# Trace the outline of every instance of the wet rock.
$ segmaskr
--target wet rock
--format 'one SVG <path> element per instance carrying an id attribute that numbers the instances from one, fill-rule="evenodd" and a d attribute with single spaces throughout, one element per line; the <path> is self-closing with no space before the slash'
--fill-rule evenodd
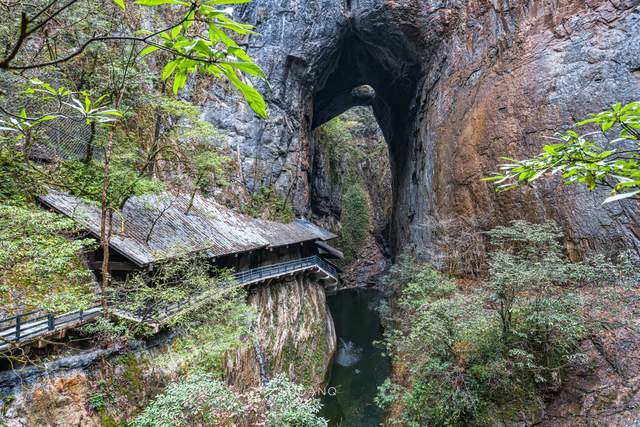
<path id="1" fill-rule="evenodd" d="M 62 358 L 58 360 L 41 365 L 18 368 L 0 372 L 0 396 L 6 397 L 16 394 L 20 388 L 46 376 L 52 377 L 72 371 L 80 371 L 89 368 L 103 360 L 123 352 L 123 348 L 110 348 L 88 351 L 83 353 Z"/>

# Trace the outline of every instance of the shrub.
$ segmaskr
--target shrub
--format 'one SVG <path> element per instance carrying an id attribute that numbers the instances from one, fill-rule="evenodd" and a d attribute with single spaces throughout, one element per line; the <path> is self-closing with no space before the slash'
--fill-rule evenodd
<path id="1" fill-rule="evenodd" d="M 95 341 L 101 343 L 111 343 L 121 337 L 129 336 L 130 332 L 129 329 L 126 325 L 112 321 L 103 317 L 98 317 L 92 322 L 78 328 L 80 332 L 89 336 L 92 336 Z"/>
<path id="2" fill-rule="evenodd" d="M 399 254 L 396 261 L 382 277 L 378 280 L 378 287 L 381 292 L 388 297 L 397 296 L 406 286 L 410 282 L 414 280 L 415 276 L 421 272 L 425 268 L 424 255 L 418 251 L 415 247 L 409 247 Z"/>
<path id="3" fill-rule="evenodd" d="M 385 332 L 386 342 L 392 347 L 390 351 L 411 358 L 408 363 L 411 381 L 405 388 L 398 384 L 386 384 L 379 392 L 377 403 L 388 406 L 392 401 L 403 402 L 404 410 L 398 422 L 407 425 L 458 425 L 464 420 L 481 419 L 493 403 L 486 395 L 506 394 L 508 383 L 499 362 L 501 355 L 497 322 L 483 309 L 483 297 L 479 294 L 466 295 L 459 293 L 453 280 L 426 266 L 404 287 L 399 300 L 400 313 L 395 320 L 400 330 Z"/>
<path id="4" fill-rule="evenodd" d="M 14 206 L 0 205 L 0 294 L 3 305 L 0 309 L 10 309 L 9 304 L 14 300 L 27 307 L 36 307 L 58 312 L 90 307 L 94 298 L 89 271 L 82 265 L 79 257 L 80 251 L 93 247 L 94 242 L 90 239 L 74 239 L 73 235 L 79 230 L 72 220 L 53 213 Z"/>
<path id="5" fill-rule="evenodd" d="M 267 422 L 269 426 L 276 427 L 325 427 L 329 424 L 325 419 L 317 415 L 322 406 L 318 399 L 310 398 L 305 397 L 305 390 L 303 386 L 294 383 L 288 380 L 282 373 L 272 378 L 264 390 L 264 394 L 268 408 L 267 413 Z"/>
<path id="6" fill-rule="evenodd" d="M 194 373 L 182 381 L 171 385 L 148 406 L 141 415 L 134 420 L 133 426 L 140 427 L 210 425 L 215 426 L 233 425 L 239 421 L 243 411 L 243 406 L 239 399 L 227 385 L 208 374 Z"/>
<path id="7" fill-rule="evenodd" d="M 551 303 L 554 294 L 559 291 L 553 285 L 563 285 L 571 280 L 572 264 L 564 257 L 558 240 L 561 235 L 557 224 L 550 222 L 543 224 L 531 224 L 524 221 L 514 221 L 510 227 L 498 227 L 488 233 L 492 243 L 497 249 L 490 254 L 488 288 L 491 292 L 491 301 L 500 318 L 505 345 L 510 346 L 508 340 L 518 338 L 512 333 L 515 305 L 523 304 L 519 311 L 551 310 L 553 312 L 554 307 Z M 532 317 L 535 313 L 529 313 Z"/>
<path id="8" fill-rule="evenodd" d="M 576 280 L 578 267 L 582 276 L 592 277 L 610 269 L 588 263 L 572 264 L 565 259 L 558 241 L 558 227 L 552 223 L 534 225 L 519 221 L 508 227 L 500 227 L 488 233 L 495 249 L 490 253 L 489 278 L 481 287 L 471 291 L 463 291 L 448 277 L 419 262 L 417 257 L 404 255 L 392 275 L 401 285 L 394 314 L 394 328 L 385 331 L 385 342 L 390 353 L 400 358 L 409 371 L 407 384 L 386 383 L 379 391 L 377 403 L 384 407 L 398 402 L 403 410 L 396 422 L 410 426 L 433 425 L 491 425 L 503 421 L 515 412 L 526 413 L 537 409 L 547 393 L 557 390 L 568 370 L 585 359 L 578 344 L 587 335 L 580 296 L 568 288 Z"/>

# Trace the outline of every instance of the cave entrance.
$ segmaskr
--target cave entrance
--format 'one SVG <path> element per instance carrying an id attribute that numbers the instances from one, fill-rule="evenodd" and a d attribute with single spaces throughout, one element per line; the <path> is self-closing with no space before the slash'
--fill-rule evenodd
<path id="1" fill-rule="evenodd" d="M 334 121 L 346 114 L 347 120 L 358 114 L 366 118 L 365 110 L 378 126 L 388 149 L 388 157 L 369 166 L 379 174 L 389 178 L 389 188 L 378 187 L 371 190 L 378 192 L 385 191 L 391 206 L 383 206 L 384 213 L 389 211 L 385 232 L 378 232 L 378 241 L 383 240 L 381 247 L 387 249 L 387 255 L 394 256 L 399 249 L 402 236 L 406 235 L 407 213 L 407 206 L 415 205 L 406 193 L 412 181 L 417 182 L 409 157 L 413 152 L 412 143 L 415 139 L 416 95 L 420 73 L 415 51 L 401 36 L 383 32 L 372 31 L 369 25 L 353 20 L 343 36 L 339 39 L 331 57 L 322 59 L 326 64 L 324 71 L 318 76 L 312 101 L 313 109 L 311 127 L 314 132 L 317 151 L 323 151 L 322 140 L 317 134 L 327 127 L 335 127 Z M 315 210 L 321 206 L 326 193 L 314 182 L 312 193 L 312 200 Z M 316 181 L 320 170 L 326 163 L 318 163 L 315 157 L 312 181 Z M 370 180 L 373 173 L 369 171 L 360 175 Z M 342 196 L 342 204 L 352 201 Z M 358 30 L 369 27 L 368 31 Z"/>

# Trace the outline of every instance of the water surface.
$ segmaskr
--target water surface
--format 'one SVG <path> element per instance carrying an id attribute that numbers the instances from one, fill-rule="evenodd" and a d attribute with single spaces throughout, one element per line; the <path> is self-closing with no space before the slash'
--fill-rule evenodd
<path id="1" fill-rule="evenodd" d="M 322 398 L 324 406 L 322 416 L 330 420 L 330 426 L 369 427 L 380 425 L 384 417 L 383 411 L 375 405 L 374 400 L 378 388 L 390 374 L 390 360 L 382 355 L 382 350 L 372 343 L 382 338 L 380 319 L 375 309 L 380 298 L 379 292 L 372 290 L 357 289 L 341 291 L 327 299 L 334 320 L 338 342 L 338 349 L 333 365 L 327 392 L 337 391 L 334 396 L 327 394 Z"/>

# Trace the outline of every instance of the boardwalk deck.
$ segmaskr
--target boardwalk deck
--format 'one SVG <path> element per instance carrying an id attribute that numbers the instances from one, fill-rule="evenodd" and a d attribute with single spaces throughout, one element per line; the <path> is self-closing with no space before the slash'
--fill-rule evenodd
<path id="1" fill-rule="evenodd" d="M 44 338 L 81 325 L 94 319 L 102 314 L 101 306 L 97 306 L 84 310 L 78 310 L 58 315 L 37 311 L 23 314 L 10 318 L 0 320 L 0 353 L 33 341 Z M 244 287 L 274 279 L 307 271 L 315 271 L 321 275 L 320 279 L 326 281 L 328 286 L 335 286 L 338 281 L 338 274 L 335 267 L 323 259 L 317 256 L 305 258 L 261 267 L 233 274 L 236 286 Z M 145 322 L 154 327 L 158 327 L 171 318 L 196 304 L 200 304 L 207 299 L 209 293 L 204 293 L 182 303 L 171 305 L 162 312 Z M 112 310 L 113 315 L 132 321 L 143 321 L 140 317 L 132 313 L 116 310 Z"/>

